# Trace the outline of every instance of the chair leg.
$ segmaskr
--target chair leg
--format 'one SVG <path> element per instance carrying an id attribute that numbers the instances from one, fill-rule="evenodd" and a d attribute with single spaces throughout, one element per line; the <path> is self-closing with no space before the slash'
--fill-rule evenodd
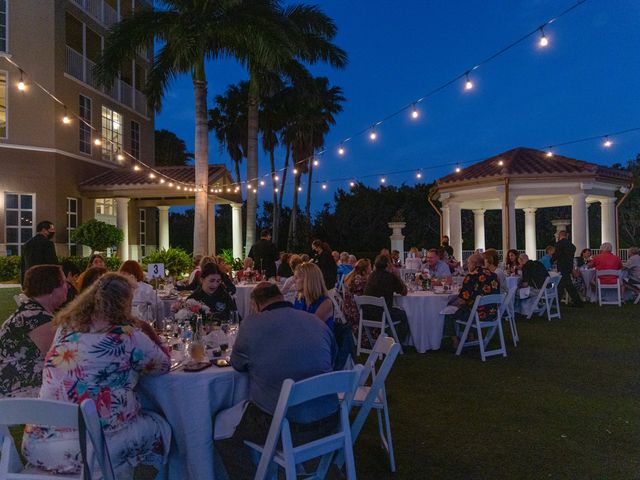
<path id="1" fill-rule="evenodd" d="M 385 422 L 385 427 L 387 439 L 387 448 L 389 459 L 391 472 L 395 472 L 396 470 L 393 442 L 391 431 L 390 420 L 388 406 L 386 396 L 385 397 L 383 405 L 383 410 Z"/>
<path id="2" fill-rule="evenodd" d="M 357 346 L 357 355 L 358 357 L 361 353 L 362 332 L 363 329 L 362 320 L 361 318 L 358 327 Z"/>
<path id="3" fill-rule="evenodd" d="M 486 360 L 485 348 L 484 341 L 482 334 L 482 330 L 478 324 L 476 324 L 476 332 L 480 350 L 481 358 L 483 362 Z"/>
<path id="4" fill-rule="evenodd" d="M 461 354 L 462 350 L 467 339 L 468 335 L 473 319 L 469 319 L 465 325 L 465 327 L 462 335 L 460 338 L 458 347 L 455 354 L 458 356 Z"/>
<path id="5" fill-rule="evenodd" d="M 507 356 L 506 347 L 506 343 L 505 343 L 503 331 L 502 326 L 502 322 L 498 321 L 498 331 L 500 340 L 501 348 L 503 354 L 503 358 Z"/>

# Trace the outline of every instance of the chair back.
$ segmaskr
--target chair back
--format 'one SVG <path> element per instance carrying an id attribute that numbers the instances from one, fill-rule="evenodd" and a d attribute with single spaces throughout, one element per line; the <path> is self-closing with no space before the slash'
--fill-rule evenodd
<path id="1" fill-rule="evenodd" d="M 510 288 L 501 306 L 499 312 L 499 318 L 503 318 L 505 314 L 509 315 L 513 315 L 513 304 L 515 299 L 515 295 L 517 292 L 517 288 Z"/>
<path id="2" fill-rule="evenodd" d="M 378 328 L 384 333 L 388 327 L 396 343 L 400 343 L 388 308 L 384 297 L 376 297 L 363 295 L 361 296 L 354 296 L 354 300 L 358 308 L 360 318 L 358 330 L 357 347 L 357 353 L 358 357 L 362 353 L 371 353 L 373 349 L 362 347 L 362 335 L 363 331 L 367 335 L 370 345 L 374 345 L 375 343 L 371 334 L 370 328 Z M 382 315 L 380 320 L 365 317 L 365 306 L 376 307 L 382 309 Z M 400 351 L 402 352 L 401 346 Z"/>
<path id="3" fill-rule="evenodd" d="M 622 302 L 621 286 L 622 282 L 622 271 L 610 269 L 608 270 L 596 270 L 596 284 L 598 292 L 598 300 L 600 306 L 610 304 L 621 306 Z M 603 290 L 615 290 L 616 297 L 612 300 L 603 299 Z M 604 277 L 615 277 L 615 283 L 604 283 L 600 280 Z"/>
<path id="4" fill-rule="evenodd" d="M 145 321 L 148 323 L 152 323 L 155 319 L 154 310 L 152 303 L 144 301 L 137 302 L 132 302 L 132 314 Z"/>
<path id="5" fill-rule="evenodd" d="M 470 346 L 479 346 L 482 361 L 485 361 L 487 357 L 500 354 L 506 357 L 506 349 L 502 327 L 502 319 L 500 315 L 505 298 L 505 294 L 490 294 L 492 295 L 477 296 L 471 311 L 467 320 L 456 320 L 456 332 L 461 339 L 455 354 L 459 356 L 464 348 Z M 496 304 L 496 318 L 481 320 L 478 313 L 478 307 Z M 493 350 L 487 350 L 488 344 L 497 330 L 499 334 L 500 347 Z M 468 336 L 472 327 L 476 330 L 477 340 L 469 341 Z M 461 326 L 464 326 L 464 330 L 460 333 Z M 483 334 L 483 329 L 489 330 Z"/>
<path id="6" fill-rule="evenodd" d="M 342 308 L 343 301 L 342 297 L 338 291 L 334 288 L 328 291 L 328 295 L 331 300 L 333 304 L 333 314 L 334 320 L 338 323 L 346 323 L 346 321 Z"/>

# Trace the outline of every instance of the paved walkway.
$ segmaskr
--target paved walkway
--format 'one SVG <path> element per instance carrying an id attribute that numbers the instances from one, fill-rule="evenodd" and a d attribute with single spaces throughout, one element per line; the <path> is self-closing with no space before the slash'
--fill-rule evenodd
<path id="1" fill-rule="evenodd" d="M 21 288 L 21 285 L 19 284 L 0 284 L 0 289 L 5 288 Z"/>

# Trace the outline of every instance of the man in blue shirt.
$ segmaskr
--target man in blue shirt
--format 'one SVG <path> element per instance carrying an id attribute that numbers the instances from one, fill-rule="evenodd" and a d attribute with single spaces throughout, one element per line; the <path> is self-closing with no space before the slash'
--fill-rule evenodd
<path id="1" fill-rule="evenodd" d="M 545 255 L 541 257 L 539 261 L 544 265 L 547 271 L 551 271 L 553 264 L 553 256 L 555 253 L 555 247 L 553 246 L 547 246 L 545 250 Z"/>
<path id="2" fill-rule="evenodd" d="M 233 436 L 229 439 L 216 442 L 216 448 L 222 457 L 230 479 L 252 479 L 256 470 L 244 440 L 262 445 L 266 440 L 283 381 L 288 378 L 298 381 L 333 370 L 333 360 L 336 353 L 336 344 L 333 334 L 323 321 L 309 313 L 294 309 L 290 303 L 285 301 L 277 285 L 267 282 L 260 282 L 251 293 L 252 307 L 258 313 L 252 313 L 243 321 L 231 354 L 231 364 L 236 370 L 249 373 L 249 403 Z M 335 430 L 338 423 L 337 400 L 336 396 L 329 396 L 290 409 L 287 416 L 290 422 L 294 444 L 305 443 L 324 436 Z"/>
<path id="3" fill-rule="evenodd" d="M 433 248 L 433 249 L 428 250 L 426 258 L 427 259 L 426 266 L 429 273 L 432 278 L 445 279 L 449 279 L 452 277 L 451 270 L 448 265 L 445 261 L 441 260 L 437 249 Z"/>

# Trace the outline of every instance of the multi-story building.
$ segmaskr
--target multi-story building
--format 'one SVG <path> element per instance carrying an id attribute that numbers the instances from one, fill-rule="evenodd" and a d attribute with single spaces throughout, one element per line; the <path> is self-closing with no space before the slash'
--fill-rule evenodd
<path id="1" fill-rule="evenodd" d="M 131 170 L 136 158 L 147 165 L 154 165 L 154 118 L 142 91 L 152 60 L 153 46 L 139 50 L 131 61 L 123 64 L 118 78 L 110 89 L 101 86 L 94 80 L 93 67 L 100 57 L 109 27 L 138 8 L 149 7 L 146 0 L 0 0 L 0 255 L 20 255 L 22 244 L 34 234 L 35 224 L 45 219 L 54 222 L 57 228 L 56 249 L 59 255 L 82 255 L 81 249 L 71 239 L 71 232 L 83 221 L 95 218 L 117 225 L 125 231 L 125 240 L 118 248 L 121 258 L 139 258 L 155 248 L 168 246 L 168 208 L 172 205 L 193 204 L 193 193 L 186 191 L 171 191 L 148 176 L 148 172 Z M 231 181 L 224 165 L 211 165 L 210 170 L 210 185 L 219 187 Z M 194 182 L 193 167 L 158 168 L 170 179 L 176 175 L 186 182 Z M 238 198 L 224 199 L 210 195 L 210 204 L 231 203 L 235 205 L 234 214 L 239 215 Z M 212 227 L 208 249 L 215 250 Z M 36 82 L 60 101 L 55 101 L 37 86 Z M 17 88 L 20 81 L 24 81 L 24 89 Z"/>

